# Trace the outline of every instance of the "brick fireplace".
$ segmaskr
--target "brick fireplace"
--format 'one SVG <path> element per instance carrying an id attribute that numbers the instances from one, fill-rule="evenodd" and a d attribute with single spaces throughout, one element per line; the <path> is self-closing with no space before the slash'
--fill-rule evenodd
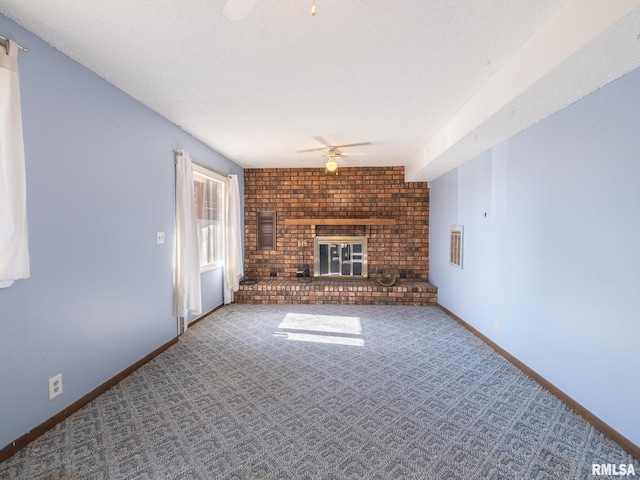
<path id="1" fill-rule="evenodd" d="M 425 182 L 405 183 L 403 167 L 353 167 L 339 169 L 338 176 L 317 168 L 245 169 L 245 259 L 247 275 L 259 281 L 249 288 L 242 287 L 236 298 L 237 302 L 249 302 L 261 295 L 261 302 L 280 297 L 283 303 L 308 302 L 318 303 L 335 302 L 341 298 L 340 292 L 347 293 L 339 303 L 385 303 L 395 299 L 395 303 L 425 304 L 435 302 L 435 288 L 428 284 L 428 186 Z M 365 237 L 368 265 L 368 278 L 338 282 L 333 290 L 332 279 L 314 270 L 314 246 L 318 238 Z M 320 294 L 300 293 L 300 276 L 306 264 L 311 282 L 306 289 Z M 394 287 L 381 287 L 375 280 L 382 275 L 398 279 Z M 342 256 L 347 252 L 358 260 L 359 250 L 339 247 Z M 352 259 L 346 257 L 340 268 L 345 268 Z M 263 221 L 266 217 L 271 223 L 264 228 Z M 290 283 L 299 295 L 291 294 Z M 334 244 L 341 246 L 348 242 L 343 241 Z"/>

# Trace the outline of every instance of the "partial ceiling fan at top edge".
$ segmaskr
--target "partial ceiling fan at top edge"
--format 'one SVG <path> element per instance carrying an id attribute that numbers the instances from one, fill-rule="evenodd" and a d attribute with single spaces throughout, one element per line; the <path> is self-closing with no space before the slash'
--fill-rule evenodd
<path id="1" fill-rule="evenodd" d="M 223 14 L 232 21 L 241 21 L 247 18 L 252 11 L 256 7 L 257 0 L 227 0 L 223 9 Z M 372 8 L 381 12 L 389 12 L 399 7 L 403 0 L 369 0 L 369 8 Z M 311 15 L 316 16 L 316 9 L 315 0 L 311 0 Z"/>
<path id="2" fill-rule="evenodd" d="M 241 21 L 245 19 L 251 12 L 254 8 L 258 0 L 227 0 L 227 1 L 223 9 L 223 14 L 231 20 L 236 21 Z"/>
<path id="3" fill-rule="evenodd" d="M 249 15 L 254 8 L 258 0 L 227 0 L 227 1 L 223 9 L 223 14 L 232 21 L 242 21 Z M 316 11 L 315 0 L 312 0 L 311 15 L 315 17 Z"/>

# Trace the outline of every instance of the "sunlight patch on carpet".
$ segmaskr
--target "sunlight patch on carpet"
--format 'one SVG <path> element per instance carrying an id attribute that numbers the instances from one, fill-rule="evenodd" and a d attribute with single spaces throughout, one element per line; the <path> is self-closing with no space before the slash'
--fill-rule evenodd
<path id="1" fill-rule="evenodd" d="M 364 340 L 361 338 L 348 337 L 324 335 L 309 333 L 287 333 L 285 337 L 289 340 L 308 342 L 334 344 L 354 346 L 364 346 Z"/>
<path id="2" fill-rule="evenodd" d="M 364 346 L 364 339 L 361 338 L 362 330 L 361 322 L 359 317 L 354 317 L 327 315 L 321 315 L 294 313 L 287 313 L 283 320 L 278 326 L 279 332 L 273 335 L 296 341 L 323 343 L 357 346 Z M 288 332 L 285 330 L 294 330 L 294 332 Z"/>

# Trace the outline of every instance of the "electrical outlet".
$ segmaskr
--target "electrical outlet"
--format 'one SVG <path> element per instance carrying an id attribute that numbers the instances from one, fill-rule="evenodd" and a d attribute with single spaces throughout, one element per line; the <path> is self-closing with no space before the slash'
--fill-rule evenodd
<path id="1" fill-rule="evenodd" d="M 49 398 L 50 400 L 62 394 L 63 390 L 62 383 L 62 374 L 58 374 L 48 380 L 49 388 Z"/>
<path id="2" fill-rule="evenodd" d="M 494 329 L 496 334 L 499 334 L 500 332 L 500 326 L 499 322 L 496 321 L 494 325 Z"/>
<path id="3" fill-rule="evenodd" d="M 157 244 L 164 244 L 165 242 L 165 236 L 164 232 L 157 232 Z"/>

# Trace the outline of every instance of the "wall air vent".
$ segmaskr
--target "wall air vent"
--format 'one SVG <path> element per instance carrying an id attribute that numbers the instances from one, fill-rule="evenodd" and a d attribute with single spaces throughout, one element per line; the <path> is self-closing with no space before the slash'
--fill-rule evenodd
<path id="1" fill-rule="evenodd" d="M 451 226 L 450 231 L 450 264 L 460 268 L 462 268 L 462 264 L 463 228 L 460 224 L 456 226 Z"/>
<path id="2" fill-rule="evenodd" d="M 257 250 L 276 250 L 276 213 L 272 211 L 266 212 L 257 212 Z"/>

